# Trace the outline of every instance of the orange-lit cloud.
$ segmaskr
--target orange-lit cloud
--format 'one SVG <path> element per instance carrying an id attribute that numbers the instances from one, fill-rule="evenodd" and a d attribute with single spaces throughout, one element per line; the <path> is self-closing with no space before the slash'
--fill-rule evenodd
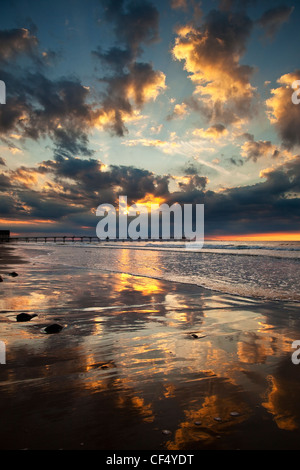
<path id="1" fill-rule="evenodd" d="M 267 113 L 270 121 L 276 128 L 285 145 L 290 149 L 296 145 L 300 145 L 300 135 L 299 131 L 300 125 L 300 118 L 299 107 L 292 102 L 292 96 L 295 91 L 292 87 L 292 85 L 295 81 L 300 79 L 300 71 L 286 74 L 280 77 L 277 81 L 280 86 L 271 90 L 272 97 L 267 100 L 266 103 L 268 109 Z"/>
<path id="2" fill-rule="evenodd" d="M 200 129 L 196 129 L 193 131 L 193 135 L 206 139 L 214 140 L 218 140 L 219 139 L 223 136 L 223 137 L 228 135 L 228 130 L 222 125 L 214 125 L 207 129 L 206 130 L 202 128 Z"/>
<path id="3" fill-rule="evenodd" d="M 196 28 L 190 25 L 185 25 L 177 30 L 178 35 L 173 50 L 173 55 L 176 60 L 184 61 L 184 68 L 189 73 L 189 77 L 195 85 L 194 95 L 199 96 L 206 107 L 211 119 L 215 121 L 222 117 L 224 122 L 236 122 L 248 115 L 252 99 L 254 95 L 254 89 L 251 85 L 249 80 L 252 73 L 252 68 L 240 64 L 240 60 L 245 50 L 245 43 L 252 26 L 251 22 L 248 17 L 212 11 L 207 17 L 206 22 L 202 28 Z M 217 34 L 216 30 L 216 24 L 220 25 Z"/>
<path id="4" fill-rule="evenodd" d="M 26 226 L 35 225 L 39 225 L 44 224 L 48 225 L 57 223 L 53 220 L 41 219 L 35 219 L 21 220 L 11 219 L 1 218 L 0 220 L 0 224 L 7 225 L 5 226 L 18 225 L 28 225 Z"/>

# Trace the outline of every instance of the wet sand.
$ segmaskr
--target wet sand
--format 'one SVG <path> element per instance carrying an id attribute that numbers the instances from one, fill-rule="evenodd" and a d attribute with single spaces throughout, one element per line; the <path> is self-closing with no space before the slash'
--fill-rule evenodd
<path id="1" fill-rule="evenodd" d="M 5 279 L 0 285 L 0 340 L 6 343 L 6 365 L 0 365 L 1 418 L 0 449 L 193 450 L 220 449 L 300 449 L 300 367 L 291 362 L 292 342 L 300 338 L 299 304 L 261 301 L 217 293 L 194 286 L 122 274 L 96 272 L 85 268 L 76 270 L 60 265 L 51 266 L 40 263 L 36 257 L 30 258 L 30 250 L 24 251 L 24 259 L 17 257 L 23 250 L 0 247 L 0 273 Z M 42 328 L 53 323 L 60 323 L 64 328 L 58 335 L 45 335 Z M 27 323 L 16 323 L 16 315 L 23 312 L 39 315 Z M 6 274 L 12 270 L 20 275 L 13 279 Z"/>

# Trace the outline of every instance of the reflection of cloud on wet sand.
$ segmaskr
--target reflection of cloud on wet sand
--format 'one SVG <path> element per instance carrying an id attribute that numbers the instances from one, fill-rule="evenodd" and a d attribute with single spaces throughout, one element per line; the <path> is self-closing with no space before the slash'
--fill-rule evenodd
<path id="1" fill-rule="evenodd" d="M 11 399 L 15 400 L 13 413 L 0 406 L 3 419 L 10 419 L 11 435 L 16 435 L 16 427 L 20 414 L 26 421 L 30 409 L 32 427 L 39 422 L 41 433 L 47 434 L 47 426 L 57 430 L 57 425 L 72 420 L 75 429 L 87 430 L 90 448 L 113 447 L 117 435 L 123 448 L 157 448 L 162 445 L 169 450 L 216 447 L 220 439 L 231 439 L 238 429 L 252 420 L 268 433 L 274 432 L 273 418 L 279 429 L 297 431 L 300 412 L 297 402 L 298 387 L 294 380 L 295 369 L 280 368 L 289 352 L 291 340 L 300 328 L 292 309 L 284 319 L 276 315 L 276 305 L 262 307 L 260 303 L 218 294 L 191 286 L 124 274 L 102 273 L 83 270 L 72 273 L 65 267 L 53 272 L 45 268 L 39 272 L 40 282 L 35 291 L 37 275 L 24 268 L 18 280 L 18 292 L 11 289 L 4 291 L 3 305 L 10 305 L 12 309 L 39 310 L 39 317 L 29 324 L 18 325 L 11 321 L 11 313 L 1 313 L 1 321 L 6 332 L 9 348 L 8 368 L 0 370 L 0 386 L 3 393 L 3 403 Z M 66 326 L 61 334 L 51 338 L 41 334 L 41 325 L 59 318 Z M 58 444 L 63 437 L 59 432 L 52 442 Z M 162 434 L 162 429 L 170 429 L 171 435 L 167 437 Z M 29 405 L 33 399 L 36 404 L 35 412 Z M 290 389 L 294 386 L 295 392 L 291 401 Z M 268 419 L 259 420 L 265 411 Z M 238 416 L 232 417 L 231 412 L 237 412 Z M 16 441 L 21 446 L 20 435 Z"/>

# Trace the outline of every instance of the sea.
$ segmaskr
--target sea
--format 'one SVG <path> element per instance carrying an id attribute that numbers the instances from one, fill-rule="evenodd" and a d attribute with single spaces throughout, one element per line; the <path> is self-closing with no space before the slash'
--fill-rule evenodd
<path id="1" fill-rule="evenodd" d="M 199 247 L 195 244 L 178 241 L 125 241 L 80 242 L 56 243 L 52 242 L 42 243 L 28 242 L 14 244 L 19 248 L 30 254 L 31 258 L 37 260 L 43 264 L 59 265 L 77 269 L 88 269 L 92 271 L 122 273 L 152 279 L 164 280 L 196 285 L 219 292 L 251 298 L 270 300 L 282 300 L 296 302 L 300 302 L 300 242 L 242 242 L 206 241 L 203 247 Z"/>

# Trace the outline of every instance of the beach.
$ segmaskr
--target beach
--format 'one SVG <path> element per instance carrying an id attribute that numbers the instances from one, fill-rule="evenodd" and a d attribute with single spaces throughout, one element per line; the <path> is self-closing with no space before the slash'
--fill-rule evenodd
<path id="1" fill-rule="evenodd" d="M 0 449 L 160 450 L 251 449 L 298 449 L 300 436 L 300 367 L 292 363 L 292 343 L 300 338 L 299 301 L 288 296 L 298 289 L 293 285 L 280 299 L 237 295 L 237 287 L 231 292 L 209 289 L 174 275 L 163 275 L 168 263 L 161 264 L 159 256 L 169 256 L 171 265 L 181 256 L 190 257 L 194 254 L 159 253 L 155 250 L 115 249 L 88 246 L 29 245 L 0 245 L 0 273 L 4 279 L 0 286 L 0 339 L 6 345 L 6 364 L 0 365 L 1 419 Z M 59 334 L 45 334 L 44 328 L 52 324 L 60 324 L 63 328 Z M 31 321 L 24 323 L 16 322 L 16 316 L 21 313 L 35 314 Z M 231 263 L 240 263 L 241 259 L 236 256 Z M 247 258 L 248 274 L 252 261 Z M 17 277 L 8 276 L 13 271 L 18 273 Z M 138 266 L 149 266 L 145 272 Z M 285 272 L 286 283 L 289 287 L 288 276 Z M 271 274 L 269 289 L 273 288 Z"/>

